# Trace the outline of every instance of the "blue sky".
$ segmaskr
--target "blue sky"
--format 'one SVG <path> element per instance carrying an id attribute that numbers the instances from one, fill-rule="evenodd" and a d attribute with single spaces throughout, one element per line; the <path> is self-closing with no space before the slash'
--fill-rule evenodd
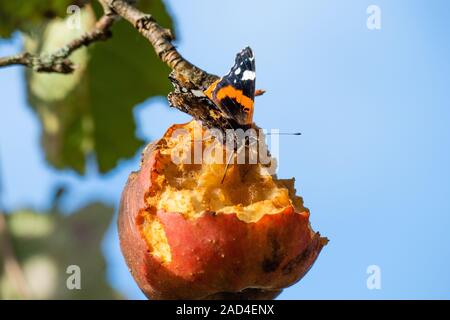
<path id="1" fill-rule="evenodd" d="M 385 299 L 396 298 L 450 298 L 450 200 L 450 93 L 448 87 L 450 78 L 449 3 L 443 0 L 351 1 L 260 1 L 211 1 L 205 0 L 183 1 L 165 1 L 175 19 L 179 36 L 177 44 L 183 55 L 206 70 L 218 74 L 225 74 L 233 63 L 235 53 L 248 44 L 255 51 L 257 70 L 257 86 L 267 90 L 267 94 L 256 99 L 255 120 L 261 127 L 303 132 L 301 137 L 283 137 L 281 141 L 279 177 L 296 177 L 296 187 L 311 212 L 312 226 L 331 240 L 307 276 L 299 283 L 285 290 L 280 299 L 338 298 Z M 70 172 L 58 172 L 47 165 L 39 145 L 39 123 L 27 106 L 22 68 L 0 69 L 0 149 L 3 186 L 2 200 L 9 210 L 25 207 L 48 209 L 53 187 L 60 182 L 68 184 L 72 190 L 63 203 L 67 213 L 97 198 L 116 207 L 128 173 L 138 167 L 139 157 L 121 163 L 117 169 L 103 177 L 92 171 L 82 178 Z M 167 107 L 164 97 L 143 102 L 135 111 L 139 135 L 149 141 L 160 136 L 170 124 L 186 121 L 189 117 Z M 114 286 L 130 298 L 144 298 L 130 277 L 120 254 L 114 223 L 104 242 L 104 251 L 109 263 L 108 276 Z M 381 8 L 381 30 L 368 30 L 366 9 L 373 3 Z M 368 290 L 366 286 L 368 265 L 378 265 L 381 270 L 381 290 Z M 13 41 L 0 41 L 0 55 L 13 54 L 21 49 L 17 36 Z"/>

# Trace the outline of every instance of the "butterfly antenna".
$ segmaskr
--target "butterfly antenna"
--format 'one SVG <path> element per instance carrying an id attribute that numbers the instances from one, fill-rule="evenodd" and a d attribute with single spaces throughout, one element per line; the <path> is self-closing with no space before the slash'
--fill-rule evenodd
<path id="1" fill-rule="evenodd" d="M 227 160 L 226 166 L 224 172 L 223 176 L 221 180 L 221 184 L 223 184 L 224 181 L 230 164 L 231 164 L 231 161 L 234 155 L 234 151 L 233 154 L 232 152 Z"/>
<path id="2" fill-rule="evenodd" d="M 289 132 L 268 132 L 270 133 L 266 133 L 266 135 L 292 135 L 297 136 L 302 135 L 301 132 L 291 132 L 293 133 Z"/>

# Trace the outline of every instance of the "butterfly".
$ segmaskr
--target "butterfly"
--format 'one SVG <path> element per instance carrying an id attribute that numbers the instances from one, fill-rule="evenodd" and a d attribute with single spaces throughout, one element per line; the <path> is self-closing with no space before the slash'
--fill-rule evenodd
<path id="1" fill-rule="evenodd" d="M 250 47 L 246 47 L 236 55 L 235 62 L 230 71 L 224 76 L 212 83 L 209 87 L 204 90 L 194 86 L 189 82 L 182 82 L 173 75 L 169 76 L 175 90 L 169 94 L 168 99 L 171 106 L 191 115 L 195 119 L 202 122 L 209 129 L 217 128 L 224 132 L 228 129 L 243 129 L 244 131 L 252 127 L 253 121 L 256 76 L 255 71 L 255 59 L 252 51 Z"/>

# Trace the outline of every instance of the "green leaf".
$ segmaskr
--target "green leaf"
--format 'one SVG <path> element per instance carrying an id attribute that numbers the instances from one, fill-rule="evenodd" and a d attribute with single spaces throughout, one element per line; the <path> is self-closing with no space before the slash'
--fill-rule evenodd
<path id="1" fill-rule="evenodd" d="M 29 103 L 37 113 L 42 123 L 42 141 L 46 154 L 47 160 L 53 165 L 58 168 L 70 167 L 79 172 L 83 172 L 85 165 L 85 159 L 88 154 L 93 151 L 92 132 L 90 132 L 92 119 L 87 101 L 89 88 L 86 79 L 86 75 L 89 62 L 89 53 L 85 47 L 72 54 L 71 59 L 77 66 L 77 70 L 71 75 L 36 73 L 32 70 L 27 69 L 26 74 Z M 84 9 L 81 16 L 83 29 L 68 29 L 64 19 L 54 19 L 41 28 L 35 30 L 35 37 L 25 37 L 24 45 L 26 50 L 35 53 L 51 53 L 62 47 L 71 40 L 78 37 L 95 25 L 95 17 L 92 10 Z"/>
<path id="2" fill-rule="evenodd" d="M 137 8 L 146 13 L 150 14 L 155 18 L 159 25 L 163 27 L 171 29 L 175 33 L 174 26 L 173 26 L 171 17 L 167 12 L 165 5 L 162 1 L 148 0 L 139 0 L 138 3 Z"/>
<path id="3" fill-rule="evenodd" d="M 113 216 L 114 210 L 97 203 L 88 206 L 70 215 L 64 215 L 58 212 L 41 213 L 25 210 L 16 212 L 6 216 L 8 229 L 12 240 L 14 253 L 23 271 L 27 285 L 30 289 L 33 298 L 44 299 L 116 299 L 121 296 L 111 288 L 107 281 L 106 274 L 106 263 L 101 251 L 101 242 Z M 10 299 L 21 298 L 13 283 L 2 268 L 3 264 L 0 257 L 0 299 Z M 67 279 L 71 274 L 67 274 L 67 268 L 72 265 L 79 266 L 81 273 L 80 281 L 81 290 L 74 289 L 70 290 L 67 286 Z"/>
<path id="4" fill-rule="evenodd" d="M 94 156 L 100 172 L 104 173 L 114 168 L 119 160 L 133 157 L 138 149 L 143 145 L 143 141 L 136 137 L 136 127 L 132 111 L 135 106 L 154 96 L 166 95 L 171 90 L 167 77 L 170 71 L 156 56 L 150 44 L 127 21 L 119 21 L 112 27 L 113 37 L 105 42 L 97 43 L 86 49 L 79 50 L 73 58 L 79 68 L 73 75 L 39 74 L 27 70 L 28 94 L 29 102 L 40 118 L 43 130 L 42 141 L 48 162 L 58 169 L 71 168 L 80 173 L 85 171 L 87 157 Z M 34 45 L 27 45 L 28 49 L 34 47 L 36 52 L 49 52 L 62 46 L 58 39 L 62 36 L 66 43 L 77 36 L 69 32 L 63 19 L 56 19 L 46 25 L 34 40 Z M 139 2 L 166 27 L 171 27 L 171 20 L 160 0 Z M 89 30 L 95 15 L 91 7 L 87 6 L 82 11 L 84 29 Z"/>

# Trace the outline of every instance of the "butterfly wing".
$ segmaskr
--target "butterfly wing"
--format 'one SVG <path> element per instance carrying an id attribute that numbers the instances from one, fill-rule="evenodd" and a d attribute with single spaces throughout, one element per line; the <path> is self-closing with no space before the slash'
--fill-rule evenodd
<path id="1" fill-rule="evenodd" d="M 205 92 L 206 96 L 213 101 L 226 117 L 234 120 L 242 126 L 251 125 L 253 121 L 254 100 L 255 92 L 255 62 L 253 53 L 251 48 L 247 47 L 237 54 L 234 64 L 229 73 L 211 85 Z"/>
<path id="2" fill-rule="evenodd" d="M 175 90 L 168 95 L 168 99 L 170 106 L 178 109 L 190 115 L 195 119 L 202 122 L 203 125 L 210 129 L 216 128 L 224 130 L 229 129 L 235 129 L 239 128 L 239 124 L 234 120 L 223 115 L 223 112 L 218 108 L 214 102 L 204 95 L 202 91 L 191 88 L 187 88 L 178 81 L 173 75 L 169 76 Z"/>

